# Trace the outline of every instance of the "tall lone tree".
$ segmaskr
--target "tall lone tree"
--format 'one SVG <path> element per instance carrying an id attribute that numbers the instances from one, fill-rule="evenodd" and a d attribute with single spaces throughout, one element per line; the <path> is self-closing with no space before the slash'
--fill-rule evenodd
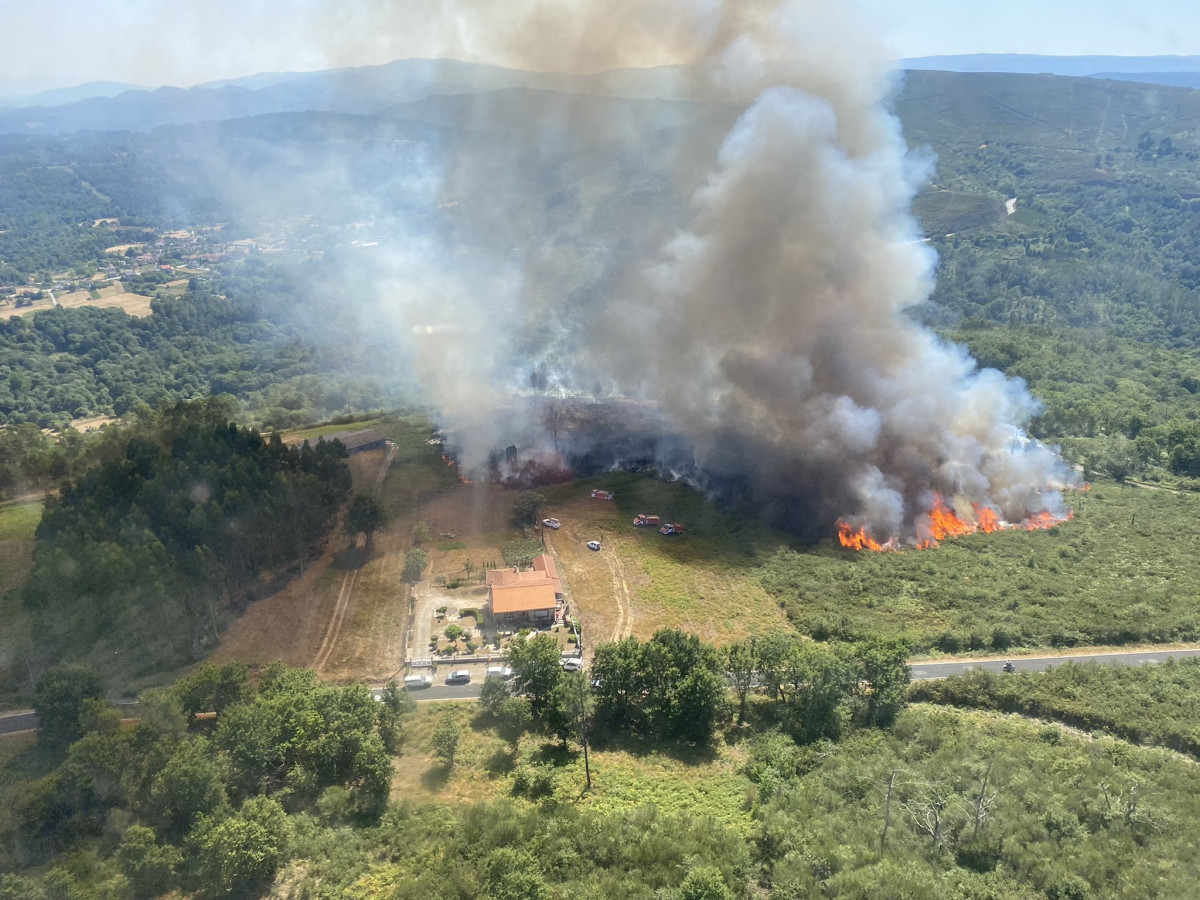
<path id="1" fill-rule="evenodd" d="M 344 530 L 352 542 L 359 533 L 366 533 L 366 545 L 369 550 L 373 545 L 373 533 L 387 524 L 387 513 L 376 498 L 367 494 L 356 494 L 352 500 L 345 519 Z"/>

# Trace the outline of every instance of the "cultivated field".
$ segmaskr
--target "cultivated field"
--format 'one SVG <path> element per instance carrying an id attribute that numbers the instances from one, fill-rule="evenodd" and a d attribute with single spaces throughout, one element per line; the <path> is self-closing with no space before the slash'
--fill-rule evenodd
<path id="1" fill-rule="evenodd" d="M 57 297 L 58 305 L 67 308 L 90 306 L 101 308 L 118 308 L 133 316 L 141 317 L 151 315 L 151 298 L 143 295 L 126 292 L 121 284 L 114 284 L 98 291 L 99 299 L 93 299 L 89 291 L 77 291 Z M 31 306 L 13 309 L 11 314 L 23 316 L 39 311 L 53 308 L 54 304 L 48 297 L 34 302 Z"/>

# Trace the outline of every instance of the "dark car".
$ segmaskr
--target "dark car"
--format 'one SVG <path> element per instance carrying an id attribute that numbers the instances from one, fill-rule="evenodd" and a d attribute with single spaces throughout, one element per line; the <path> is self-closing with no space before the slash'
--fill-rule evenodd
<path id="1" fill-rule="evenodd" d="M 471 682 L 471 672 L 468 670 L 455 670 L 448 674 L 445 680 L 446 685 L 467 684 Z"/>

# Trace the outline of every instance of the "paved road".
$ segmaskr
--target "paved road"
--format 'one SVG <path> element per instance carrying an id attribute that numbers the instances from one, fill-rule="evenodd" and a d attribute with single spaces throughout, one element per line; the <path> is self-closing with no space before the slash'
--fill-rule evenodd
<path id="1" fill-rule="evenodd" d="M 1156 663 L 1172 658 L 1200 656 L 1200 649 L 1161 651 L 1133 651 L 1117 653 L 1045 657 L 1013 657 L 1012 661 L 1017 670 L 1023 672 L 1042 671 L 1069 661 L 1132 665 L 1137 666 Z M 912 664 L 912 680 L 934 680 L 975 669 L 1002 672 L 1005 659 L 989 660 L 958 660 L 946 662 L 918 662 Z M 483 672 L 473 672 L 472 682 L 465 685 L 447 685 L 443 683 L 444 674 L 431 687 L 412 692 L 418 702 L 429 702 L 478 699 L 484 679 Z M 36 716 L 31 711 L 0 714 L 0 736 L 36 729 Z M 135 705 L 128 700 L 119 704 L 127 709 Z"/>
<path id="2" fill-rule="evenodd" d="M 37 729 L 37 721 L 36 714 L 32 712 L 20 712 L 20 713 L 0 715 L 0 735 L 11 734 Z"/>
<path id="3" fill-rule="evenodd" d="M 1066 662 L 1095 662 L 1103 664 L 1142 665 L 1161 662 L 1167 659 L 1200 655 L 1200 649 L 1156 651 L 1135 651 L 1116 653 L 1045 657 L 1013 657 L 1011 661 L 1018 672 L 1043 671 Z M 930 680 L 943 678 L 975 669 L 1002 672 L 1005 660 L 958 660 L 946 662 L 914 662 L 911 668 L 913 680 Z"/>

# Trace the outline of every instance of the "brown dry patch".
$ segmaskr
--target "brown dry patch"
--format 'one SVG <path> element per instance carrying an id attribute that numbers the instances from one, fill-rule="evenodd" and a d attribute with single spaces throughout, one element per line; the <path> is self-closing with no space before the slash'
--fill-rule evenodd
<path id="1" fill-rule="evenodd" d="M 125 292 L 122 285 L 115 284 L 99 290 L 100 298 L 93 301 L 89 291 L 76 291 L 57 298 L 59 307 L 68 308 L 88 306 L 100 308 L 118 308 L 132 316 L 143 317 L 151 314 L 151 297 Z M 53 308 L 55 304 L 47 297 L 41 300 L 34 301 L 31 306 L 14 309 L 12 314 L 23 316 L 36 312 Z"/>
<path id="2" fill-rule="evenodd" d="M 227 629 L 210 661 L 217 663 L 233 660 L 241 660 L 254 667 L 279 659 L 291 666 L 310 667 L 323 638 L 336 602 L 343 573 L 332 567 L 333 557 L 328 551 L 279 591 L 255 603 Z"/>
<path id="3" fill-rule="evenodd" d="M 406 629 L 408 620 L 408 589 L 401 580 L 407 541 L 393 531 L 376 534 L 374 552 L 353 578 L 347 606 L 338 631 L 321 668 L 321 676 L 334 680 L 347 681 L 364 680 L 380 684 L 403 674 Z"/>
<path id="4" fill-rule="evenodd" d="M 71 427 L 77 431 L 85 433 L 97 430 L 103 426 L 115 424 L 118 422 L 118 418 L 111 416 L 105 416 L 101 415 L 76 419 L 71 422 Z"/>
<path id="5" fill-rule="evenodd" d="M 349 549 L 340 529 L 334 528 L 323 553 L 302 573 L 274 594 L 253 604 L 227 631 L 212 661 L 239 659 L 256 666 L 278 659 L 301 668 L 319 666 L 323 675 L 334 680 L 388 680 L 402 667 L 406 624 L 406 593 L 398 578 L 403 567 L 404 542 L 395 528 L 376 534 L 373 551 Z M 375 489 L 384 459 L 384 451 L 371 451 L 348 458 L 355 491 L 370 492 Z"/>

